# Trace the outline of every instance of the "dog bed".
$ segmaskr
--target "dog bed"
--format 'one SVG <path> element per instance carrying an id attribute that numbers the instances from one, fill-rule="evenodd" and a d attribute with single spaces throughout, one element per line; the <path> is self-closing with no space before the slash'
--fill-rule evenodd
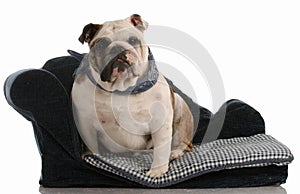
<path id="1" fill-rule="evenodd" d="M 135 157 L 128 157 L 110 154 L 98 155 L 87 155 L 82 160 L 82 142 L 76 128 L 72 112 L 70 93 L 74 79 L 73 74 L 80 62 L 76 57 L 66 56 L 49 60 L 41 69 L 21 70 L 9 76 L 4 84 L 4 91 L 7 101 L 11 106 L 28 120 L 32 122 L 37 144 L 41 155 L 42 165 L 40 184 L 46 187 L 146 187 L 159 188 L 163 187 L 180 188 L 207 188 L 230 187 L 243 187 L 269 185 L 285 183 L 287 176 L 288 165 L 293 159 L 290 150 L 271 136 L 265 134 L 264 122 L 260 114 L 253 108 L 240 100 L 230 100 L 223 105 L 217 113 L 213 114 L 205 108 L 198 105 L 174 86 L 174 90 L 186 100 L 195 118 L 194 152 L 187 153 L 181 158 L 171 162 L 169 171 L 160 178 L 149 178 L 144 173 L 149 169 L 152 159 L 150 154 L 145 154 Z M 203 138 L 209 123 L 216 124 L 220 119 L 219 111 L 226 110 L 225 120 L 217 140 L 203 143 Z M 171 81 L 168 82 L 173 85 Z"/>
<path id="2" fill-rule="evenodd" d="M 93 166 L 97 167 L 145 186 L 152 187 L 161 187 L 170 186 L 183 181 L 211 172 L 227 169 L 240 168 L 259 167 L 272 165 L 281 166 L 287 165 L 293 160 L 293 156 L 288 148 L 270 136 L 262 134 L 252 136 L 218 140 L 201 145 L 194 146 L 194 151 L 187 153 L 182 157 L 171 162 L 169 171 L 161 177 L 157 178 L 151 178 L 145 174 L 150 167 L 152 162 L 152 154 L 143 154 L 139 156 L 131 157 L 124 157 L 113 154 L 101 154 L 87 155 L 84 159 Z"/>

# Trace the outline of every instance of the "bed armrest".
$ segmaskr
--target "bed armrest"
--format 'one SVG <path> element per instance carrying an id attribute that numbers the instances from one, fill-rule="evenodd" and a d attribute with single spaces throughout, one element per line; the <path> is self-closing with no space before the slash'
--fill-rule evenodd
<path id="1" fill-rule="evenodd" d="M 80 141 L 73 119 L 70 100 L 67 91 L 55 75 L 46 70 L 40 69 L 31 69 L 27 70 L 21 70 L 9 76 L 5 82 L 4 87 L 4 91 L 6 99 L 10 105 L 28 120 L 32 121 L 37 142 L 41 155 L 48 155 L 62 157 L 61 152 L 64 152 L 66 157 L 81 159 L 81 152 Z M 43 144 L 47 141 L 47 145 Z"/>

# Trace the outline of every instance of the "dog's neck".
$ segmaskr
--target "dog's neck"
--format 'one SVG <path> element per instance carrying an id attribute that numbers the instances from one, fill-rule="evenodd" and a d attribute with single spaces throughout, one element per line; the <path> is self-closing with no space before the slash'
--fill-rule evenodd
<path id="1" fill-rule="evenodd" d="M 69 50 L 68 52 L 74 57 L 78 60 L 81 59 L 83 64 L 75 71 L 75 74 L 86 74 L 90 81 L 96 86 L 100 89 L 105 91 L 111 93 L 122 95 L 138 94 L 139 93 L 146 91 L 156 84 L 159 74 L 155 61 L 151 52 L 149 48 L 148 61 L 148 67 L 146 72 L 138 78 L 132 79 L 127 83 L 123 83 L 124 80 L 120 80 L 120 82 L 117 82 L 113 84 L 101 81 L 99 77 L 99 73 L 96 72 L 90 65 L 88 61 L 88 54 L 80 54 Z"/>

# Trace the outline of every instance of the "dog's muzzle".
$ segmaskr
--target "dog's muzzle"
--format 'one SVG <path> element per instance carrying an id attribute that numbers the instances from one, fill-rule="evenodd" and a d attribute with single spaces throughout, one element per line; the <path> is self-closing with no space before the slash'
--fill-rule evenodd
<path id="1" fill-rule="evenodd" d="M 107 92 L 116 94 L 121 95 L 125 95 L 136 94 L 144 92 L 151 88 L 155 85 L 158 79 L 159 75 L 159 73 L 154 59 L 151 51 L 149 47 L 148 49 L 149 53 L 148 58 L 150 68 L 147 73 L 138 79 L 136 85 L 130 87 L 123 91 L 116 90 L 112 91 L 109 91 L 102 87 L 96 80 L 93 76 L 91 72 L 89 61 L 89 55 L 87 54 L 81 54 L 71 50 L 68 50 L 69 54 L 75 58 L 76 60 L 81 61 L 82 65 L 74 72 L 73 76 L 80 74 L 86 74 L 88 78 L 97 88 Z"/>
<path id="2" fill-rule="evenodd" d="M 129 72 L 133 73 L 131 66 L 134 65 L 135 62 L 137 58 L 131 51 L 127 50 L 121 51 L 117 51 L 120 53 L 117 56 L 112 48 L 112 55 L 116 55 L 112 60 L 111 59 L 101 72 L 101 80 L 104 81 L 111 82 L 111 77 L 114 72 L 115 75 L 115 73 L 119 74 L 125 71 L 126 70 Z"/>

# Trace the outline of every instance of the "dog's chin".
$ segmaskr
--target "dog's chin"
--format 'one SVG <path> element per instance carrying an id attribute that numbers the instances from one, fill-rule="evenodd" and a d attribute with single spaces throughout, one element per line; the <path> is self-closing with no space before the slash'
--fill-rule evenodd
<path id="1" fill-rule="evenodd" d="M 126 68 L 123 70 L 119 70 L 119 68 L 114 68 L 112 73 L 108 82 L 112 83 L 112 84 L 116 82 L 117 81 L 122 81 L 127 82 L 136 78 L 140 76 L 141 75 L 137 72 L 136 71 L 134 66 L 129 66 L 131 67 Z"/>
<path id="2" fill-rule="evenodd" d="M 101 81 L 111 83 L 115 82 L 117 80 L 124 80 L 129 81 L 129 79 L 133 79 L 140 76 L 141 73 L 138 70 L 139 63 L 138 60 L 128 62 L 128 61 L 121 58 L 115 58 L 115 59 L 109 62 L 103 70 L 100 75 L 101 79 Z"/>
<path id="3" fill-rule="evenodd" d="M 140 66 L 138 57 L 134 54 L 130 54 L 126 53 L 128 51 L 125 51 L 116 56 L 104 65 L 103 64 L 104 68 L 100 74 L 102 82 L 113 82 L 117 80 L 118 79 L 125 79 L 134 78 L 140 75 L 138 68 Z M 112 58 L 108 56 L 107 58 Z"/>
<path id="4" fill-rule="evenodd" d="M 106 81 L 105 84 L 108 89 L 108 90 L 115 91 L 113 90 L 124 91 L 128 89 L 128 88 L 136 85 L 139 77 L 139 74 L 136 73 L 133 66 L 129 66 L 131 67 L 127 68 L 123 71 L 119 71 L 117 70 L 119 69 L 115 68 L 110 76 L 110 77 L 109 81 Z"/>

